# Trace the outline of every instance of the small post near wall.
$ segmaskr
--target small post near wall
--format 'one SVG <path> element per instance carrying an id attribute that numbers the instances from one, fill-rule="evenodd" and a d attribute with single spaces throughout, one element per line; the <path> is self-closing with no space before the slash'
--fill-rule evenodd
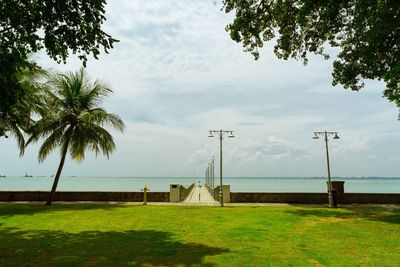
<path id="1" fill-rule="evenodd" d="M 141 190 L 143 193 L 143 205 L 147 205 L 147 192 L 150 191 L 147 187 L 147 185 L 144 185 L 146 186 L 142 189 Z"/>

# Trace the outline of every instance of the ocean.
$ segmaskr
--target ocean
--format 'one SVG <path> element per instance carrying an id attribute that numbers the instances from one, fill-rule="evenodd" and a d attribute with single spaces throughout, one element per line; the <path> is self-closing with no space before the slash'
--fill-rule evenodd
<path id="1" fill-rule="evenodd" d="M 181 184 L 185 186 L 195 183 L 204 182 L 204 178 L 184 177 L 172 178 L 168 177 L 148 177 L 144 178 L 136 177 L 71 177 L 65 176 L 60 178 L 57 191 L 125 191 L 129 192 L 139 191 L 146 185 L 152 192 L 161 192 L 169 191 L 170 184 Z M 229 184 L 231 188 L 231 192 L 326 192 L 326 178 L 316 177 L 303 178 L 305 177 L 291 178 L 274 177 L 258 178 L 227 177 L 222 179 L 224 184 Z M 393 178 L 373 177 L 360 177 L 358 178 L 333 178 L 332 181 L 338 180 L 345 181 L 345 192 L 360 193 L 400 193 L 400 177 Z M 0 191 L 50 191 L 54 177 L 0 177 Z M 219 184 L 219 178 L 215 177 L 215 185 Z"/>

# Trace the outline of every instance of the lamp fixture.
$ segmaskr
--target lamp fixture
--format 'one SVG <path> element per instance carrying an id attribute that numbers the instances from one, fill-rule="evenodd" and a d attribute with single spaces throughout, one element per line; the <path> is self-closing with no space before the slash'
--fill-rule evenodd
<path id="1" fill-rule="evenodd" d="M 334 135 L 333 139 L 340 139 L 337 133 L 337 131 Z"/>

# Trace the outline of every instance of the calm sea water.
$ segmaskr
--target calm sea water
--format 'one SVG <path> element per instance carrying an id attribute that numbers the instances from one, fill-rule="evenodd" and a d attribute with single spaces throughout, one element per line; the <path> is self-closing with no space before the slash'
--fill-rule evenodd
<path id="1" fill-rule="evenodd" d="M 138 191 L 146 185 L 154 192 L 169 191 L 170 184 L 182 184 L 187 186 L 193 183 L 203 182 L 205 178 L 163 178 L 157 177 L 143 178 L 121 177 L 61 177 L 58 187 L 58 191 Z M 326 178 L 224 178 L 224 184 L 230 184 L 232 192 L 326 192 Z M 332 180 L 338 180 L 345 181 L 345 192 L 386 193 L 400 193 L 400 178 L 336 178 Z M 0 177 L 0 191 L 15 190 L 20 191 L 24 190 L 29 191 L 39 190 L 48 191 L 51 187 L 54 178 L 50 177 Z M 215 183 L 218 183 L 218 178 Z"/>

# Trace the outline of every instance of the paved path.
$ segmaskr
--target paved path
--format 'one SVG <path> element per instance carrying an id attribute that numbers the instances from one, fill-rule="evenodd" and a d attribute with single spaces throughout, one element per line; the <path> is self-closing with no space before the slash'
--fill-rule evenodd
<path id="1" fill-rule="evenodd" d="M 184 201 L 184 202 L 189 203 L 203 203 L 218 204 L 218 202 L 214 200 L 209 192 L 204 185 L 198 186 L 197 184 L 192 190 Z"/>

